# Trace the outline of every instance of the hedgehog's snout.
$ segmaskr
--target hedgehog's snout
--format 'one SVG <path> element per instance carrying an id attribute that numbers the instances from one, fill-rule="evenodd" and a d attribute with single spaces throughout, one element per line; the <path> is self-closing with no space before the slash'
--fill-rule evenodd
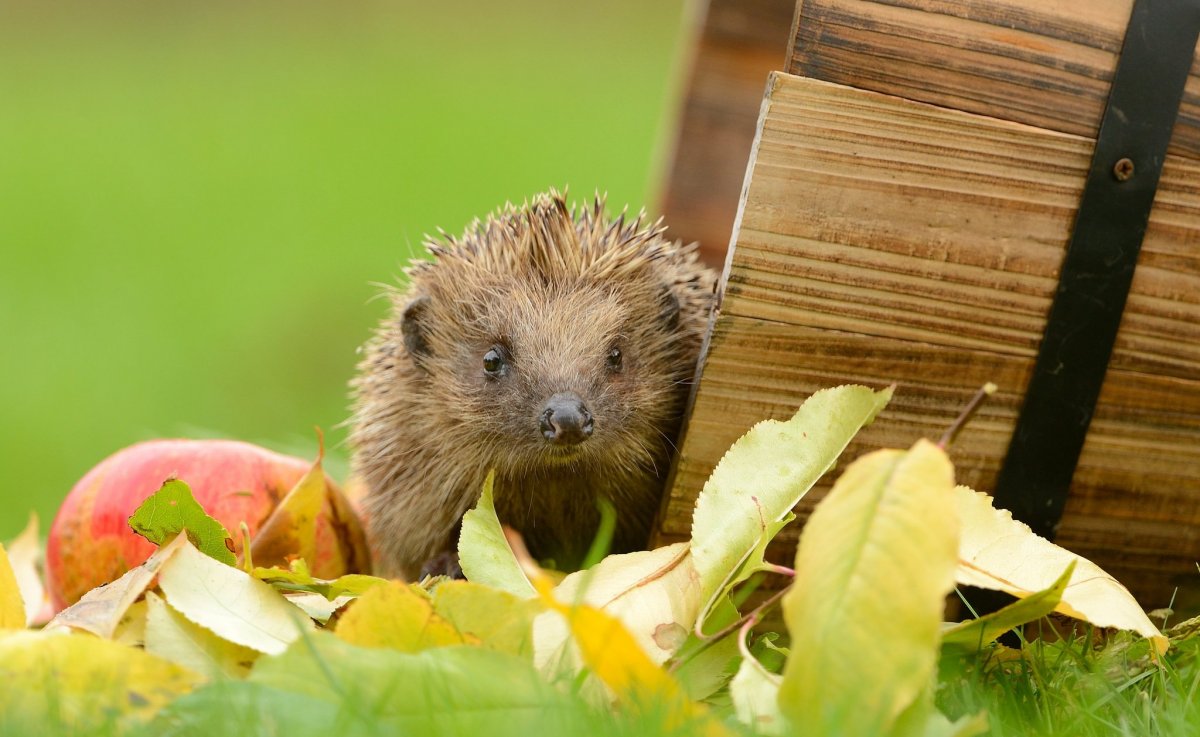
<path id="1" fill-rule="evenodd" d="M 540 415 L 540 429 L 543 436 L 549 443 L 560 446 L 571 446 L 581 443 L 590 437 L 594 428 L 594 421 L 582 398 L 574 392 L 560 392 L 551 396 L 544 406 Z"/>

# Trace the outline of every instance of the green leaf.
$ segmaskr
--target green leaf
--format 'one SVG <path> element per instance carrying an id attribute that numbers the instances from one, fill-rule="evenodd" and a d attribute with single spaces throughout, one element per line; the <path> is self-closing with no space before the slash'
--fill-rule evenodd
<path id="1" fill-rule="evenodd" d="M 532 598 L 535 594 L 534 589 L 522 571 L 506 540 L 495 510 L 493 496 L 494 472 L 490 472 L 485 481 L 480 499 L 476 507 L 464 515 L 458 547 L 460 565 L 466 578 L 471 581 L 501 589 L 522 598 Z"/>
<path id="2" fill-rule="evenodd" d="M 202 506 L 195 500 L 187 484 L 179 480 L 168 480 L 162 487 L 143 502 L 129 519 L 130 527 L 137 533 L 156 545 L 160 546 L 186 528 L 188 538 L 197 549 L 216 560 L 229 565 L 236 565 L 236 557 L 233 552 L 233 545 L 228 532 L 220 522 L 206 513 Z"/>
<path id="3" fill-rule="evenodd" d="M 255 567 L 251 575 L 281 591 L 309 592 L 319 594 L 331 601 L 343 595 L 357 596 L 361 595 L 371 588 L 386 583 L 387 579 L 364 574 L 349 574 L 330 580 L 313 577 L 302 559 L 292 561 L 290 570 L 279 567 Z"/>
<path id="4" fill-rule="evenodd" d="M 757 639 L 755 643 L 750 648 L 750 653 L 771 673 L 781 673 L 790 651 L 785 647 L 780 647 L 775 642 L 782 637 L 776 632 L 767 632 Z"/>
<path id="5" fill-rule="evenodd" d="M 356 729 L 347 729 L 346 705 L 329 700 L 322 700 L 256 683 L 234 680 L 221 680 L 209 684 L 168 704 L 140 734 L 146 737 L 169 735 L 173 737 L 204 737 L 244 735 L 285 735 L 289 737 L 353 737 L 380 734 L 361 722 Z"/>
<path id="6" fill-rule="evenodd" d="M 1064 572 L 1051 587 L 1018 600 L 995 612 L 960 623 L 943 631 L 942 645 L 971 649 L 977 649 L 991 642 L 1004 633 L 1016 627 L 1049 615 L 1057 608 L 1075 568 L 1075 562 L 1071 561 Z"/>
<path id="7" fill-rule="evenodd" d="M 795 582 L 782 600 L 792 656 L 785 666 L 779 704 L 787 720 L 816 734 L 889 735 L 903 715 L 904 725 L 923 724 L 933 709 L 929 694 L 936 667 L 944 600 L 953 585 L 957 559 L 959 524 L 953 501 L 953 469 L 944 452 L 927 441 L 920 441 L 909 451 L 881 450 L 854 461 L 815 510 L 804 529 L 797 552 Z"/>
<path id="8" fill-rule="evenodd" d="M 794 506 L 833 464 L 860 428 L 871 422 L 892 396 L 892 388 L 876 392 L 865 387 L 848 385 L 813 393 L 788 422 L 769 420 L 757 424 L 731 447 L 709 477 L 698 499 L 694 515 L 692 545 L 695 566 L 699 574 L 702 600 L 701 621 L 707 621 L 708 612 L 730 588 L 764 567 L 762 555 L 768 541 L 785 525 Z"/>
<path id="9" fill-rule="evenodd" d="M 279 656 L 260 659 L 249 681 L 330 704 L 357 703 L 360 718 L 368 718 L 377 734 L 523 736 L 533 734 L 587 734 L 589 715 L 575 702 L 541 679 L 529 663 L 517 657 L 479 647 L 443 647 L 410 654 L 393 650 L 358 647 L 344 642 L 327 632 L 314 632 Z"/>
<path id="10" fill-rule="evenodd" d="M 699 701 L 707 699 L 727 685 L 737 670 L 740 658 L 737 637 L 738 633 L 736 629 L 715 642 L 709 643 L 698 638 L 693 631 L 672 659 L 679 665 L 672 671 L 690 698 Z M 741 614 L 726 596 L 718 604 L 708 621 L 714 628 L 721 628 L 737 620 Z"/>

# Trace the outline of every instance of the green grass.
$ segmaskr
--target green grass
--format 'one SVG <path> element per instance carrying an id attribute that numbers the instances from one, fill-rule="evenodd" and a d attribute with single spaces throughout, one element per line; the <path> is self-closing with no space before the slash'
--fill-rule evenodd
<path id="1" fill-rule="evenodd" d="M 605 189 L 614 206 L 650 204 L 669 132 L 682 56 L 684 0 L 592 4 L 536 1 L 443 3 L 362 2 L 42 3 L 20 0 L 0 8 L 0 334 L 0 541 L 18 532 L 30 507 L 48 519 L 69 487 L 100 458 L 138 440 L 166 436 L 230 436 L 311 455 L 314 424 L 331 431 L 333 471 L 344 474 L 343 429 L 356 350 L 383 312 L 374 282 L 391 282 L 427 231 L 460 229 L 474 217 L 552 186 L 568 186 L 577 197 Z"/>
<path id="2" fill-rule="evenodd" d="M 1134 736 L 1156 735 L 1190 737 L 1200 733 L 1200 675 L 1197 659 L 1200 642 L 1195 638 L 1178 641 L 1158 664 L 1151 660 L 1147 643 L 1123 632 L 1106 639 L 1089 630 L 1047 642 L 1037 638 L 1017 650 L 1004 650 L 943 660 L 939 681 L 938 703 L 945 712 L 954 716 L 988 710 L 994 737 L 1041 735 L 1049 737 Z"/>

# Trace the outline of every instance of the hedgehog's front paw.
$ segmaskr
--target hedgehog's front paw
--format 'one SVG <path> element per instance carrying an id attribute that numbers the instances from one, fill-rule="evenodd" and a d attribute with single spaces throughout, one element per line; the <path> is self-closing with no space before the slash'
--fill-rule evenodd
<path id="1" fill-rule="evenodd" d="M 428 559 L 421 567 L 418 580 L 422 580 L 427 577 L 445 576 L 454 579 L 465 579 L 459 560 L 457 552 L 451 551 L 445 551 Z"/>

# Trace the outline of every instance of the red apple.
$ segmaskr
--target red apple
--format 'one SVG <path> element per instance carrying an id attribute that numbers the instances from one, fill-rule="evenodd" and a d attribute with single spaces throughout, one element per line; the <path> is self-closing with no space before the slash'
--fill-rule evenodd
<path id="1" fill-rule="evenodd" d="M 48 588 L 55 611 L 76 602 L 86 591 L 113 580 L 144 561 L 156 547 L 132 531 L 127 522 L 137 507 L 169 478 L 178 478 L 189 485 L 196 500 L 231 533 L 236 553 L 241 555 L 240 523 L 247 523 L 252 540 L 288 492 L 313 467 L 309 461 L 278 454 L 247 443 L 224 440 L 155 440 L 131 446 L 105 459 L 78 482 L 61 505 L 49 532 L 46 561 Z M 327 497 L 316 523 L 316 560 L 307 561 L 314 576 L 331 579 L 349 572 L 359 572 L 369 565 L 360 524 L 338 487 L 326 476 Z M 254 563 L 270 565 L 280 561 L 259 561 Z"/>

